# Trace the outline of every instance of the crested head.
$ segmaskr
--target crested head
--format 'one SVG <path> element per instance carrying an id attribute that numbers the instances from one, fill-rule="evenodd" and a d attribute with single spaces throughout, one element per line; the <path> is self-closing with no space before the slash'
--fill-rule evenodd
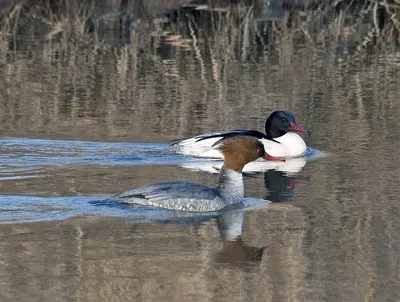
<path id="1" fill-rule="evenodd" d="M 291 131 L 300 132 L 305 132 L 309 133 L 310 132 L 298 126 L 296 122 L 295 118 L 293 114 L 287 111 L 273 111 L 267 119 L 265 123 L 265 131 L 267 135 L 272 138 L 277 138 Z"/>
<path id="2" fill-rule="evenodd" d="M 222 139 L 216 142 L 213 147 L 219 150 L 223 154 L 224 158 L 224 164 L 225 168 L 233 170 L 240 173 L 245 165 L 250 162 L 256 160 L 261 157 L 265 157 L 266 153 L 263 144 L 257 139 L 253 137 L 249 136 L 241 136 L 240 135 Z"/>

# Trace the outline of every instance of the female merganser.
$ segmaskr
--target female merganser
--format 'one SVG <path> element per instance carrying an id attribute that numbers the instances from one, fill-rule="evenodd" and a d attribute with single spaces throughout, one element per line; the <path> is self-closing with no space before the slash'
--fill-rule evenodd
<path id="1" fill-rule="evenodd" d="M 272 156 L 279 157 L 297 157 L 303 155 L 307 149 L 305 142 L 299 135 L 290 131 L 306 133 L 310 134 L 310 132 L 298 126 L 295 120 L 294 115 L 286 111 L 274 111 L 267 119 L 265 123 L 265 130 L 266 134 L 253 130 L 236 130 L 224 132 L 209 133 L 203 134 L 177 142 L 171 145 L 172 150 L 182 154 L 201 157 L 222 158 L 222 154 L 217 150 L 211 148 L 214 143 L 222 138 L 227 138 L 232 136 L 241 135 L 251 136 L 260 140 L 264 145 L 266 152 Z"/>
<path id="2" fill-rule="evenodd" d="M 120 202 L 145 205 L 183 211 L 194 211 L 198 212 L 217 211 L 228 205 L 238 203 L 242 201 L 244 197 L 244 187 L 242 173 L 243 168 L 246 164 L 259 158 L 281 161 L 283 160 L 271 156 L 265 152 L 263 144 L 258 140 L 250 136 L 235 136 L 221 139 L 212 146 L 218 150 L 224 155 L 224 164 L 220 172 L 218 179 L 217 186 L 213 188 L 191 182 L 177 181 L 166 182 L 147 185 L 115 195 L 114 199 Z"/>

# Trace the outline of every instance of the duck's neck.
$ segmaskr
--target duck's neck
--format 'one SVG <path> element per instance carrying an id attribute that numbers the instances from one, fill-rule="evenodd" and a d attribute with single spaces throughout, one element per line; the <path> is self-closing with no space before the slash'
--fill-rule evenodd
<path id="1" fill-rule="evenodd" d="M 220 173 L 218 177 L 217 188 L 221 196 L 232 203 L 238 202 L 242 200 L 244 196 L 244 187 L 242 173 L 233 170 L 225 167 L 225 164 L 221 169 Z"/>

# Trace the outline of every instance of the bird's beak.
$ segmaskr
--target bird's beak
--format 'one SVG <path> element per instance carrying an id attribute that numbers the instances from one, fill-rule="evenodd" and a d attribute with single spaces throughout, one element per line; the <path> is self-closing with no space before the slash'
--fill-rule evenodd
<path id="1" fill-rule="evenodd" d="M 267 153 L 266 153 L 264 158 L 269 161 L 280 161 L 285 162 L 285 160 L 277 157 L 272 156 Z"/>
<path id="2" fill-rule="evenodd" d="M 296 123 L 292 122 L 290 124 L 289 130 L 292 131 L 304 133 L 306 133 L 310 135 L 311 133 L 311 132 L 297 125 Z"/>

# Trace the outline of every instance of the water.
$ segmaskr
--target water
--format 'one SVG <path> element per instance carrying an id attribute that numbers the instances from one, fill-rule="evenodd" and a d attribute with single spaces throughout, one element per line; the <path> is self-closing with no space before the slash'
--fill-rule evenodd
<path id="1" fill-rule="evenodd" d="M 21 10 L 19 17 L 2 21 L 0 47 L 0 301 L 100 301 L 388 301 L 400 301 L 399 278 L 400 274 L 399 137 L 397 132 L 400 107 L 399 43 L 395 23 L 381 13 L 382 7 L 370 5 L 325 7 L 304 10 L 256 3 L 256 9 L 245 4 L 220 4 L 215 7 L 182 8 L 179 13 L 128 0 L 127 13 L 132 12 L 132 20 L 126 19 L 122 30 L 107 28 L 117 15 L 113 6 L 95 7 L 94 18 L 111 22 L 85 33 L 73 13 L 73 5 L 51 15 L 44 9 Z M 194 214 L 110 203 L 110 197 L 121 191 L 158 181 L 181 180 L 213 185 L 221 162 L 178 155 L 167 148 L 169 141 L 210 131 L 242 128 L 262 131 L 265 119 L 272 110 L 286 109 L 294 114 L 300 126 L 312 131 L 312 136 L 303 136 L 310 149 L 308 155 L 272 170 L 245 174 L 245 200 L 243 206 L 212 213 Z"/>

